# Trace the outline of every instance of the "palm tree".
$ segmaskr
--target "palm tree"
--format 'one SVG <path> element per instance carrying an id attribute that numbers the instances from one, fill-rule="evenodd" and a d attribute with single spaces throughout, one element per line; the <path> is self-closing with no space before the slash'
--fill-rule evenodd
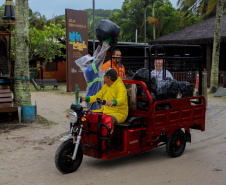
<path id="1" fill-rule="evenodd" d="M 42 30 L 44 26 L 45 24 L 46 26 L 47 20 L 45 16 L 46 15 L 42 15 L 38 12 L 31 12 L 29 18 L 30 27 L 34 28 L 32 27 L 34 27 L 40 30 Z"/>
<path id="2" fill-rule="evenodd" d="M 186 20 L 192 14 L 197 11 L 200 15 L 200 17 L 205 19 L 216 11 L 215 27 L 214 34 L 213 48 L 212 59 L 211 78 L 210 81 L 211 81 L 210 88 L 210 92 L 216 92 L 218 85 L 219 64 L 220 45 L 221 41 L 221 29 L 222 23 L 223 9 L 224 1 L 226 1 L 226 0 L 178 0 L 177 6 L 178 4 L 181 11 L 181 12 L 185 12 L 184 15 L 184 20 Z"/>
<path id="3" fill-rule="evenodd" d="M 217 89 L 218 85 L 218 81 L 219 67 L 219 56 L 220 52 L 221 36 L 221 30 L 222 22 L 223 10 L 224 0 L 218 0 L 217 3 L 217 7 L 215 23 L 214 38 L 213 48 L 212 61 L 211 76 L 210 83 L 211 81 L 210 88 L 210 92 L 215 93 Z M 210 1 L 212 2 L 214 0 Z"/>
<path id="4" fill-rule="evenodd" d="M 15 97 L 14 98 L 16 103 L 21 106 L 26 106 L 31 105 L 30 83 L 29 76 L 29 69 L 28 48 L 29 39 L 28 18 L 28 13 L 29 15 L 28 6 L 28 0 L 16 0 L 16 4 L 15 11 L 16 15 L 15 34 L 15 53 L 16 59 L 15 57 L 14 76 L 15 77 L 14 84 L 14 93 Z"/>
<path id="5" fill-rule="evenodd" d="M 159 0 L 150 0 L 150 4 L 152 5 L 152 17 L 155 18 L 154 7 L 155 2 Z M 153 39 L 157 38 L 156 37 L 155 32 L 155 24 L 153 24 Z"/>

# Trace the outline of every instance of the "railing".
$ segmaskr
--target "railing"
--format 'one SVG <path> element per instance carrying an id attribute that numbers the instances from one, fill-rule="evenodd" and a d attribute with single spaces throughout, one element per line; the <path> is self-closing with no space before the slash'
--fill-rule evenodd
<path id="1" fill-rule="evenodd" d="M 198 71 L 192 71 L 190 72 L 171 72 L 171 73 L 174 78 L 175 79 L 179 81 L 186 81 L 192 84 L 195 84 L 196 80 L 196 74 L 198 74 Z M 219 82 L 218 86 L 224 86 L 225 83 L 226 85 L 226 71 L 219 71 Z M 207 72 L 207 86 L 210 87 L 210 73 Z"/>
<path id="2" fill-rule="evenodd" d="M 226 82 L 226 78 L 223 76 L 226 75 L 226 71 L 219 71 L 218 82 L 219 83 L 218 86 L 224 86 L 224 85 Z M 210 73 L 207 73 L 207 85 L 209 88 L 210 84 L 210 75 L 211 77 Z"/>
<path id="3" fill-rule="evenodd" d="M 180 81 L 186 81 L 190 83 L 195 85 L 196 81 L 196 74 L 198 74 L 198 71 L 190 71 L 186 72 L 171 72 L 172 75 L 175 80 Z"/>

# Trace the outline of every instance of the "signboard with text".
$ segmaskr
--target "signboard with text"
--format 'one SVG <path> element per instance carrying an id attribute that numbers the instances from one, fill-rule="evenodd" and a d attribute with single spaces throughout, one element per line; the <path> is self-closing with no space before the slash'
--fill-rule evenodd
<path id="1" fill-rule="evenodd" d="M 66 44 L 67 66 L 67 72 L 66 76 L 67 82 L 67 92 L 71 92 L 75 91 L 75 84 L 78 84 L 80 90 L 85 91 L 86 89 L 86 83 L 83 72 L 79 68 L 74 61 L 79 58 L 83 56 L 88 54 L 88 36 L 87 17 L 87 13 L 83 11 L 74 10 L 70 9 L 65 9 L 66 27 Z"/>

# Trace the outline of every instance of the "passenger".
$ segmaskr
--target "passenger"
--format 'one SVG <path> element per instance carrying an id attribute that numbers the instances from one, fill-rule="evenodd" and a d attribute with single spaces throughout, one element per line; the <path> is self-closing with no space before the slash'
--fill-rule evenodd
<path id="1" fill-rule="evenodd" d="M 152 72 L 151 70 L 151 76 L 156 78 L 156 81 L 157 83 L 161 81 L 162 79 L 163 81 L 163 68 L 162 70 L 163 66 L 163 61 L 162 59 L 158 59 L 156 60 L 155 61 L 155 68 Z M 166 78 L 174 79 L 173 78 L 173 77 L 169 71 L 167 69 L 166 72 Z"/>
<path id="2" fill-rule="evenodd" d="M 116 57 L 114 58 L 112 58 L 112 66 L 111 64 L 111 60 L 109 60 L 105 63 L 104 63 L 102 67 L 102 71 L 106 71 L 107 68 L 112 68 L 116 70 L 119 77 L 122 79 L 126 78 L 125 69 L 122 63 L 121 62 L 121 51 L 118 49 L 117 49 L 113 51 L 112 56 L 112 57 Z"/>
<path id="3" fill-rule="evenodd" d="M 106 104 L 102 106 L 101 110 L 96 110 L 92 112 L 102 112 L 103 114 L 110 115 L 112 118 L 112 126 L 122 123 L 125 121 L 128 115 L 128 108 L 127 91 L 123 82 L 120 77 L 118 77 L 116 70 L 112 68 L 108 68 L 104 73 L 104 80 L 105 84 L 97 94 L 93 96 L 87 96 L 82 98 L 84 102 L 85 101 L 90 103 L 94 102 L 97 98 L 100 98 L 100 100 L 106 100 Z"/>

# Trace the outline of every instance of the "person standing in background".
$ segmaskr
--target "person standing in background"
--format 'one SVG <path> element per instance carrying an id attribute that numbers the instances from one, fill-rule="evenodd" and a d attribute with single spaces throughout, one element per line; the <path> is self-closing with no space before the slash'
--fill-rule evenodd
<path id="1" fill-rule="evenodd" d="M 157 83 L 161 81 L 162 79 L 163 81 L 163 61 L 162 59 L 159 59 L 155 60 L 155 68 L 152 72 L 151 70 L 151 76 L 156 78 L 156 81 Z M 173 77 L 169 71 L 167 69 L 166 72 L 166 78 L 174 79 L 173 78 Z"/>
<path id="2" fill-rule="evenodd" d="M 122 79 L 126 78 L 125 69 L 122 63 L 121 62 L 121 51 L 118 49 L 117 49 L 113 51 L 112 56 L 112 60 L 113 61 L 109 60 L 105 63 L 104 63 L 102 67 L 102 71 L 106 71 L 107 68 L 112 68 L 116 70 L 119 77 Z"/>

